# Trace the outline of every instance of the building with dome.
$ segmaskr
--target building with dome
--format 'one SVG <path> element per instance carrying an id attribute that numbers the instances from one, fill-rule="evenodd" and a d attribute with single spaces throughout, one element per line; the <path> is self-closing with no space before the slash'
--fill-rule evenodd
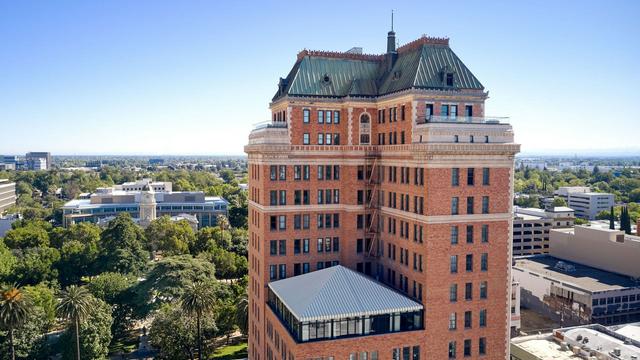
<path id="1" fill-rule="evenodd" d="M 197 224 L 197 228 L 216 226 L 216 219 L 218 215 L 228 215 L 228 201 L 221 197 L 215 196 L 207 196 L 201 191 L 172 191 L 172 182 L 154 182 L 150 179 L 143 180 L 105 188 L 98 188 L 94 193 L 69 201 L 62 207 L 63 213 L 63 223 L 65 227 L 75 223 L 87 221 L 95 223 L 102 223 L 122 212 L 128 212 L 141 226 L 146 227 L 155 219 L 162 216 L 178 217 L 191 219 L 190 223 Z"/>

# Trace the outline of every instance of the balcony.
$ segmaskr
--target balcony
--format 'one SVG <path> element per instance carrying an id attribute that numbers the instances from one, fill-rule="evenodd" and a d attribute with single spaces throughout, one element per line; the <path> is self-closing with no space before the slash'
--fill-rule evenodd
<path id="1" fill-rule="evenodd" d="M 265 121 L 254 124 L 254 131 L 257 130 L 267 128 L 287 128 L 287 122 L 283 121 L 276 121 L 269 120 Z"/>
<path id="2" fill-rule="evenodd" d="M 279 121 L 279 122 L 269 120 L 267 121 L 254 124 L 254 128 L 249 135 L 249 145 L 270 144 L 289 144 L 289 140 L 288 127 L 286 122 Z"/>
<path id="3" fill-rule="evenodd" d="M 436 123 L 451 123 L 474 124 L 503 124 L 507 123 L 508 117 L 479 117 L 457 116 L 442 116 L 430 115 L 423 118 L 417 120 L 417 124 Z"/>

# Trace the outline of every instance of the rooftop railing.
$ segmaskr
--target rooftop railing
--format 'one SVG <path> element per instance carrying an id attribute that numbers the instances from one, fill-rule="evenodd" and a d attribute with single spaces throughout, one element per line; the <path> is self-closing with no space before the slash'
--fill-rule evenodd
<path id="1" fill-rule="evenodd" d="M 261 122 L 254 124 L 253 125 L 255 130 L 266 128 L 287 128 L 287 122 L 283 121 L 276 121 L 269 120 Z"/>
<path id="2" fill-rule="evenodd" d="M 506 123 L 509 118 L 507 117 L 482 117 L 460 116 L 451 116 L 431 115 L 427 115 L 426 117 L 418 120 L 417 123 L 419 124 L 434 123 L 462 123 L 485 124 L 502 124 Z"/>

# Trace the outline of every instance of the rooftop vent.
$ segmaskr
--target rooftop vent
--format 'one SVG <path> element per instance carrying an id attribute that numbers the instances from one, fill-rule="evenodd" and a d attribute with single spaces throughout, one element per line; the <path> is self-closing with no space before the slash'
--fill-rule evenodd
<path id="1" fill-rule="evenodd" d="M 568 272 L 575 272 L 575 266 L 571 264 L 568 264 L 563 261 L 558 261 L 554 267 L 555 270 L 563 271 Z"/>
<path id="2" fill-rule="evenodd" d="M 621 349 L 619 348 L 615 348 L 613 351 L 614 355 L 619 356 L 621 355 Z"/>

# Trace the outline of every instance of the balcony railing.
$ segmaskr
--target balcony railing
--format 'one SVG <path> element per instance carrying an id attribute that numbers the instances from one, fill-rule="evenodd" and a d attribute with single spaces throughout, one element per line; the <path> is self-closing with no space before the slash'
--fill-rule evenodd
<path id="1" fill-rule="evenodd" d="M 418 119 L 417 124 L 436 123 L 463 123 L 486 124 L 497 124 L 506 123 L 509 117 L 480 117 L 458 116 L 447 116 L 433 115 L 429 115 L 424 118 Z"/>
<path id="2" fill-rule="evenodd" d="M 287 122 L 283 121 L 276 121 L 269 120 L 261 122 L 254 124 L 253 125 L 255 130 L 266 128 L 287 128 Z"/>

